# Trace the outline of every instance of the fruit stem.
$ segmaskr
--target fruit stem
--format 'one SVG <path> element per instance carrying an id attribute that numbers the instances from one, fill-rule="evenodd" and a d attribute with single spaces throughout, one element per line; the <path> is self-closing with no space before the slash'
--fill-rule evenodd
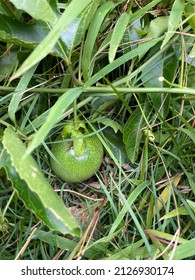
<path id="1" fill-rule="evenodd" d="M 75 99 L 74 102 L 73 113 L 74 111 L 74 124 L 76 130 L 77 127 L 78 118 L 77 111 L 77 99 Z"/>

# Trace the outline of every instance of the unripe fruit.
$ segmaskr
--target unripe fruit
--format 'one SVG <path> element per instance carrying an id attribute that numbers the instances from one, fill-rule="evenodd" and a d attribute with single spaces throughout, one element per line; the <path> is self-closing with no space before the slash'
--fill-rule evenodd
<path id="1" fill-rule="evenodd" d="M 62 134 L 58 136 L 52 145 L 51 151 L 54 157 L 53 159 L 51 156 L 51 167 L 55 174 L 65 181 L 72 182 L 78 182 L 86 180 L 95 174 L 99 169 L 103 160 L 103 147 L 99 139 L 96 135 L 91 136 L 87 136 L 89 132 L 83 122 L 77 124 L 71 123 L 64 127 Z"/>

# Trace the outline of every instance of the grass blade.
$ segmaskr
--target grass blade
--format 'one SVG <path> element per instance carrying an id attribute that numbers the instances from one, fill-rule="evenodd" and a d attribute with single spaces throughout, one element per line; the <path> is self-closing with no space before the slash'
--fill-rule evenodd
<path id="1" fill-rule="evenodd" d="M 61 116 L 72 103 L 82 92 L 82 88 L 73 88 L 63 94 L 58 100 L 52 108 L 49 113 L 43 125 L 42 126 L 36 133 L 26 152 L 26 155 L 29 154 L 37 147 L 42 143 L 52 127 L 60 120 Z"/>
<path id="2" fill-rule="evenodd" d="M 85 88 L 89 87 L 97 82 L 103 77 L 107 76 L 106 75 L 133 58 L 146 52 L 160 41 L 161 41 L 163 37 L 160 37 L 155 39 L 140 45 L 139 47 L 127 53 L 115 60 L 110 64 L 107 65 L 99 71 L 93 76 L 85 83 Z"/>
<path id="3" fill-rule="evenodd" d="M 187 204 L 188 203 L 190 207 L 193 211 L 195 214 L 195 202 L 190 200 L 187 200 Z"/>
<path id="4" fill-rule="evenodd" d="M 174 35 L 180 23 L 183 14 L 185 1 L 183 0 L 175 0 L 173 6 L 171 10 L 170 16 L 168 24 L 168 31 L 165 36 L 165 37 L 161 46 L 161 49 L 165 46 Z"/>
<path id="5" fill-rule="evenodd" d="M 127 256 L 129 260 L 129 256 L 133 255 L 131 254 L 136 254 L 136 252 L 143 244 L 144 243 L 142 239 L 130 245 L 124 249 L 123 249 L 120 251 L 111 255 L 108 259 L 109 260 L 118 260 L 127 259 Z"/>
<path id="6" fill-rule="evenodd" d="M 15 90 L 12 98 L 9 105 L 8 109 L 8 113 L 11 120 L 15 123 L 16 123 L 15 114 L 18 108 L 18 106 L 28 85 L 37 67 L 37 65 L 33 65 L 35 66 L 30 69 L 24 74 Z"/>
<path id="7" fill-rule="evenodd" d="M 195 239 L 191 239 L 191 240 L 186 242 L 182 244 L 177 247 L 175 253 L 173 257 L 173 260 L 183 260 L 190 257 L 193 257 L 194 260 L 195 252 Z"/>
<path id="8" fill-rule="evenodd" d="M 133 204 L 136 199 L 145 188 L 146 188 L 148 184 L 148 183 L 146 182 L 142 183 L 138 186 L 136 188 L 130 195 L 128 199 L 127 200 L 129 206 L 130 208 L 132 204 Z M 125 204 L 119 213 L 117 217 L 110 230 L 110 234 L 114 232 L 120 224 L 124 217 L 127 212 L 127 208 Z"/>
<path id="9" fill-rule="evenodd" d="M 127 25 L 129 21 L 130 17 L 127 13 L 123 13 L 118 20 L 115 27 L 114 27 L 112 35 L 110 42 L 109 55 L 109 62 L 112 63 L 115 57 L 116 53 L 117 50 L 122 39 Z"/>
<path id="10" fill-rule="evenodd" d="M 126 210 L 128 211 L 131 217 L 134 222 L 137 229 L 144 242 L 150 256 L 153 257 L 153 252 L 151 247 L 146 236 L 141 224 L 140 223 L 137 218 L 134 212 L 131 207 L 133 200 L 132 201 L 128 198 L 127 200 L 119 188 L 119 187 L 116 186 L 117 189 L 119 193 L 119 195 L 123 201 L 124 202 L 124 206 L 121 211 L 126 212 Z M 145 182 L 141 184 L 132 192 L 134 193 L 138 188 L 143 190 L 146 187 L 147 183 Z M 130 196 L 131 198 L 131 195 Z M 120 213 L 119 214 L 120 216 Z"/>
<path id="11" fill-rule="evenodd" d="M 179 183 L 181 178 L 181 175 L 178 176 L 174 179 L 172 183 L 169 183 L 165 187 L 161 193 L 158 199 L 157 206 L 156 204 L 153 208 L 153 216 L 156 215 L 156 206 L 159 212 L 167 202 L 169 198 L 169 197 L 171 194 L 172 184 L 173 184 L 176 188 Z"/>
<path id="12" fill-rule="evenodd" d="M 160 218 L 160 221 L 165 219 L 169 219 L 173 217 L 177 217 L 179 215 L 189 215 L 189 214 L 185 206 L 182 206 L 178 208 L 173 210 L 170 212 L 166 214 Z"/>
<path id="13" fill-rule="evenodd" d="M 95 44 L 96 39 L 98 35 L 99 31 L 103 21 L 106 16 L 108 12 L 116 6 L 112 1 L 108 1 L 99 7 L 89 27 L 89 28 L 83 52 L 82 63 L 82 67 L 84 78 L 86 81 L 90 75 L 92 71 L 91 67 L 90 67 L 93 51 Z"/>

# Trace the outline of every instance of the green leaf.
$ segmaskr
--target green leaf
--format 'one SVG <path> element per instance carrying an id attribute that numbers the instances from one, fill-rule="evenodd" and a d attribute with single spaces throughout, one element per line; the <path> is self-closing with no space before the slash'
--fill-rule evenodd
<path id="1" fill-rule="evenodd" d="M 142 246 L 144 242 L 143 239 L 142 239 L 138 241 L 129 245 L 123 249 L 122 248 L 119 252 L 119 250 L 115 250 L 118 252 L 112 254 L 107 260 L 119 260 L 128 259 L 128 260 L 130 259 L 129 256 L 131 257 L 133 254 L 136 255 L 136 251 Z"/>
<path id="2" fill-rule="evenodd" d="M 141 190 L 145 189 L 148 184 L 148 182 L 143 182 L 132 192 L 128 198 L 129 199 L 126 199 L 120 188 L 116 184 L 116 188 L 119 194 L 121 200 L 123 201 L 124 205 L 121 211 L 119 212 L 118 217 L 126 211 L 127 208 L 127 211 L 130 215 L 131 218 L 134 223 L 134 225 L 142 238 L 144 242 L 148 252 L 150 255 L 150 257 L 154 257 L 154 255 L 152 249 L 144 231 L 143 228 L 137 218 L 136 212 L 134 212 L 131 206 L 134 198 Z M 113 229 L 113 225 L 111 229 L 112 231 Z M 124 211 L 123 212 L 123 213 L 120 212 Z M 115 221 L 116 222 L 117 218 Z"/>
<path id="3" fill-rule="evenodd" d="M 69 32 L 69 34 L 65 34 L 69 39 L 67 44 L 69 51 L 69 60 L 73 49 L 80 44 L 84 34 L 94 15 L 98 7 L 101 0 L 93 0 L 93 1 L 81 14 L 81 15 L 74 20 L 73 23 L 78 23 L 76 24 L 78 25 L 73 28 L 72 24 L 69 25 L 67 29 L 62 33 L 66 33 Z"/>
<path id="4" fill-rule="evenodd" d="M 107 252 L 107 245 L 109 245 L 110 241 L 114 238 L 119 234 L 120 231 L 121 233 L 121 229 L 120 229 L 115 232 L 111 234 L 110 232 L 107 236 L 104 236 L 93 243 L 90 244 L 87 248 L 86 252 L 89 252 L 92 248 L 93 250 L 95 249 L 99 251 L 100 251 L 100 250 L 105 252 L 106 250 Z"/>
<path id="5" fill-rule="evenodd" d="M 129 159 L 132 163 L 135 163 L 138 157 L 140 145 L 141 140 L 143 133 L 142 129 L 146 126 L 145 118 L 146 116 L 146 119 L 150 112 L 151 107 L 150 106 L 148 102 L 145 102 L 143 109 L 142 107 L 143 113 L 141 110 L 139 106 L 138 106 L 129 118 L 124 126 L 123 139 L 125 146 L 127 155 Z"/>
<path id="6" fill-rule="evenodd" d="M 179 26 L 179 25 L 182 20 L 182 16 L 184 11 L 184 7 L 185 1 L 183 0 L 175 0 L 173 5 L 171 11 L 168 24 L 168 30 L 166 34 L 162 44 L 161 47 L 162 48 L 168 43 L 170 39 L 174 36 L 175 32 Z"/>
<path id="7" fill-rule="evenodd" d="M 194 45 L 189 54 L 190 59 L 191 58 L 194 58 L 195 56 L 195 47 Z"/>
<path id="8" fill-rule="evenodd" d="M 41 20 L 52 23 L 55 23 L 57 19 L 56 15 L 55 14 L 49 4 L 47 0 L 22 0 L 24 1 L 18 0 L 10 0 L 15 6 L 18 9 L 23 10 L 34 18 L 34 19 Z"/>
<path id="9" fill-rule="evenodd" d="M 12 182 L 13 186 L 17 191 L 19 196 L 23 201 L 28 208 L 32 211 L 49 227 L 54 230 L 60 231 L 62 233 L 70 233 L 79 236 L 80 229 L 75 219 L 69 212 L 63 203 L 54 191 L 48 182 L 43 175 L 34 159 L 29 155 L 24 158 L 23 156 L 26 152 L 26 148 L 25 146 L 17 134 L 11 126 L 8 126 L 5 130 L 3 138 L 3 145 L 5 149 L 3 151 L 3 155 L 1 159 L 6 170 L 9 178 Z"/>
<path id="10" fill-rule="evenodd" d="M 165 232 L 158 231 L 160 230 L 146 229 L 145 232 L 149 237 L 155 236 L 154 237 L 164 240 L 163 239 L 165 240 L 172 241 L 176 239 L 177 238 L 173 235 Z M 186 239 L 179 237 L 178 240 L 178 242 L 182 244 L 186 244 L 188 241 Z"/>
<path id="11" fill-rule="evenodd" d="M 116 6 L 112 1 L 107 1 L 107 2 L 103 4 L 98 8 L 94 17 L 92 20 L 90 25 L 88 31 L 83 52 L 82 65 L 83 74 L 86 81 L 87 80 L 89 76 L 90 78 L 93 68 L 91 62 L 92 57 L 95 44 L 97 36 L 100 31 L 101 26 L 108 12 Z"/>
<path id="12" fill-rule="evenodd" d="M 168 27 L 168 16 L 161 16 L 163 17 L 158 17 L 150 22 L 149 25 L 148 32 L 146 36 L 143 38 L 148 39 L 146 38 L 150 39 L 157 38 L 164 34 Z M 139 55 L 139 59 L 141 59 L 146 53 L 146 52 Z"/>
<path id="13" fill-rule="evenodd" d="M 12 44 L 21 46 L 26 48 L 33 49 L 46 37 L 51 30 L 48 24 L 44 22 L 38 21 L 35 20 L 32 24 L 23 23 L 13 18 L 1 14 L 0 21 L 0 38 L 2 41 L 12 43 Z M 57 44 L 51 49 L 50 54 L 64 58 L 64 53 L 66 52 L 70 59 L 71 54 L 74 47 L 78 45 L 81 41 L 84 31 L 87 14 L 86 12 L 83 12 L 81 16 L 74 19 L 61 34 L 59 40 L 59 44 Z"/>
<path id="14" fill-rule="evenodd" d="M 123 142 L 122 135 L 122 134 L 119 130 L 116 134 L 111 127 L 105 127 L 102 132 L 104 136 L 104 138 L 107 144 L 115 157 L 120 160 L 121 163 L 128 163 L 129 161 L 125 150 L 125 146 Z"/>
<path id="15" fill-rule="evenodd" d="M 32 240 L 37 240 L 37 239 L 41 240 L 46 243 L 55 247 L 56 248 L 62 249 L 67 251 L 72 252 L 77 245 L 78 244 L 77 240 L 71 240 L 70 238 L 62 236 L 60 236 L 50 231 L 49 232 L 38 230 L 37 229 L 32 238 Z M 89 259 L 93 259 L 95 254 L 96 256 L 97 254 L 97 249 L 89 248 L 91 249 L 87 249 L 84 253 L 84 257 L 88 258 Z"/>
<path id="16" fill-rule="evenodd" d="M 104 77 L 109 73 L 116 69 L 120 66 L 129 61 L 133 58 L 144 53 L 145 53 L 156 44 L 163 39 L 160 37 L 155 39 L 140 45 L 140 46 L 135 49 L 134 49 L 118 58 L 111 63 L 107 65 L 90 78 L 88 80 L 85 84 L 85 88 L 89 87 L 94 84 L 103 77 Z"/>
<path id="17" fill-rule="evenodd" d="M 102 0 L 92 0 L 92 2 L 87 8 L 85 14 L 85 27 L 84 31 L 86 31 L 86 30 L 94 17 L 99 6 L 100 5 Z"/>
<path id="18" fill-rule="evenodd" d="M 182 128 L 177 129 L 183 132 L 190 137 L 194 144 L 195 144 L 195 131 L 192 127 L 189 131 L 189 127 L 188 129 Z"/>
<path id="19" fill-rule="evenodd" d="M 78 0 L 72 0 L 62 15 L 59 19 L 56 24 L 50 32 L 25 61 L 22 65 L 10 79 L 14 79 L 20 76 L 34 65 L 40 61 L 49 54 L 53 47 L 54 47 L 63 31 L 67 28 L 68 25 L 72 23 L 75 18 L 83 11 L 92 0 L 86 0 L 81 2 L 80 1 L 78 6 Z M 64 56 L 66 56 L 65 53 Z"/>
<path id="20" fill-rule="evenodd" d="M 69 60 L 70 60 L 71 54 L 73 49 L 75 45 L 75 42 L 78 36 L 78 32 L 80 27 L 81 18 L 75 18 L 72 23 L 70 23 L 62 33 L 59 41 L 61 43 L 57 45 L 61 45 L 66 52 L 69 56 Z M 77 42 L 78 43 L 81 41 Z"/>
<path id="21" fill-rule="evenodd" d="M 10 50 L 12 51 L 7 52 L 3 55 L 0 58 L 0 63 L 1 67 L 0 68 L 0 82 L 10 75 L 14 69 L 17 65 L 18 61 L 17 56 L 17 52 L 14 50 Z"/>
<path id="22" fill-rule="evenodd" d="M 149 182 L 144 182 L 140 184 L 131 192 L 131 193 L 126 201 L 127 202 L 129 207 L 131 207 L 137 198 L 146 187 L 147 189 L 148 183 Z M 124 204 L 124 205 L 118 214 L 117 217 L 114 222 L 110 230 L 109 234 L 111 234 L 115 232 L 115 231 L 121 223 L 121 222 L 128 211 L 128 208 L 126 204 Z"/>
<path id="23" fill-rule="evenodd" d="M 143 6 L 139 9 L 135 10 L 137 11 L 131 15 L 130 21 L 132 22 L 136 20 L 137 18 L 142 17 L 143 17 L 143 15 L 147 13 L 147 11 L 151 10 L 154 7 L 159 3 L 162 1 L 160 0 L 155 0 L 151 1 L 146 1 L 149 2 L 148 4 L 143 7 Z"/>
<path id="24" fill-rule="evenodd" d="M 195 174 L 194 173 L 186 172 L 188 171 L 184 169 L 185 171 L 185 175 L 187 176 L 189 183 L 190 187 L 191 187 L 194 194 L 195 196 Z"/>
<path id="25" fill-rule="evenodd" d="M 186 208 L 185 206 L 180 206 L 182 207 L 177 207 L 179 208 L 175 209 L 161 217 L 160 220 L 168 219 L 173 217 L 177 217 L 179 215 L 189 215 L 189 213 Z"/>
<path id="26" fill-rule="evenodd" d="M 39 127 L 43 125 L 48 116 L 50 111 L 51 111 L 52 107 L 40 115 L 35 119 L 28 125 L 23 129 L 23 133 L 26 135 L 31 133 L 35 131 L 34 130 L 39 128 Z M 91 101 L 92 97 L 88 97 L 83 100 L 79 102 L 78 101 L 77 108 L 78 109 L 87 104 Z M 59 120 L 60 121 L 66 117 L 73 113 L 73 108 L 70 108 L 63 114 Z"/>
<path id="27" fill-rule="evenodd" d="M 91 113 L 91 118 L 94 119 L 100 115 L 108 108 L 112 105 L 116 103 L 119 100 L 116 97 L 104 95 L 105 96 L 97 97 L 98 98 L 94 97 L 92 100 L 91 105 L 91 110 L 90 115 Z"/>
<path id="28" fill-rule="evenodd" d="M 195 214 L 195 202 L 190 200 L 187 200 L 187 204 L 188 203 L 190 207 L 193 211 Z"/>
<path id="29" fill-rule="evenodd" d="M 161 16 L 156 18 L 150 22 L 147 34 L 145 37 L 146 38 L 156 38 L 160 36 L 166 31 L 167 31 L 168 26 L 168 22 L 169 18 L 168 16 Z"/>
<path id="30" fill-rule="evenodd" d="M 122 127 L 121 126 L 118 122 L 111 119 L 107 117 L 104 117 L 100 119 L 99 122 L 103 124 L 107 127 L 111 127 L 114 131 L 116 134 L 118 131 L 122 131 Z"/>
<path id="31" fill-rule="evenodd" d="M 164 85 L 162 81 L 159 81 L 159 77 L 164 77 L 171 82 L 174 80 L 175 76 L 175 72 L 178 64 L 178 60 L 172 47 L 169 48 L 169 49 L 162 53 L 161 53 L 156 57 L 153 60 L 148 66 L 148 67 L 143 69 L 142 74 L 142 83 L 143 81 L 145 87 L 163 87 Z M 170 99 L 170 95 L 169 95 L 165 93 L 148 93 L 148 95 L 154 107 L 155 111 L 159 113 L 164 119 L 166 118 L 169 111 Z M 159 46 L 155 46 L 149 53 L 148 56 L 150 57 L 155 54 L 158 50 Z"/>
<path id="32" fill-rule="evenodd" d="M 13 11 L 12 13 L 12 10 L 8 8 L 7 4 L 4 0 L 0 0 L 0 13 L 1 15 L 5 15 L 13 17 L 15 16 L 14 13 Z"/>
<path id="33" fill-rule="evenodd" d="M 187 18 L 189 23 L 192 28 L 194 33 L 195 33 L 195 10 L 194 1 L 192 6 L 190 3 L 188 3 L 185 5 L 185 9 L 184 14 L 186 18 Z"/>
<path id="34" fill-rule="evenodd" d="M 192 127 L 190 123 L 189 125 L 189 122 L 181 115 L 179 115 L 179 119 L 184 123 L 186 128 L 181 127 L 177 129 L 179 130 L 177 131 L 181 131 L 190 137 L 193 142 L 195 143 L 195 131 L 193 127 L 193 125 Z"/>
<path id="35" fill-rule="evenodd" d="M 33 49 L 47 36 L 50 31 L 50 30 L 47 24 L 43 22 L 39 21 L 35 21 L 34 23 L 30 24 L 26 24 L 16 20 L 16 19 L 9 17 L 5 15 L 1 15 L 0 18 L 0 37 L 1 41 L 12 44 L 20 46 L 31 49 Z M 51 54 L 58 56 L 63 57 L 64 54 L 58 45 L 55 45 L 50 51 Z M 64 37 L 66 33 L 63 33 L 63 43 L 68 46 L 68 37 Z M 67 36 L 69 35 L 68 33 Z"/>
<path id="36" fill-rule="evenodd" d="M 174 252 L 173 260 L 183 260 L 190 257 L 193 257 L 194 260 L 195 252 L 195 239 L 192 239 L 176 247 L 175 254 Z"/>
<path id="37" fill-rule="evenodd" d="M 53 126 L 60 120 L 61 116 L 72 103 L 82 92 L 82 88 L 73 88 L 63 94 L 53 106 L 48 115 L 44 123 L 41 127 L 35 134 L 35 135 L 26 152 L 28 154 L 29 154 L 44 141 L 45 138 Z"/>
<path id="38" fill-rule="evenodd" d="M 117 50 L 122 39 L 127 25 L 129 21 L 130 17 L 127 13 L 123 13 L 118 20 L 112 32 L 112 34 L 110 42 L 109 55 L 109 62 L 112 63 L 115 57 Z"/>
<path id="39" fill-rule="evenodd" d="M 9 105 L 8 109 L 8 113 L 10 118 L 14 123 L 16 122 L 15 115 L 16 112 L 18 108 L 18 106 L 28 85 L 37 67 L 37 65 L 36 65 L 30 69 L 30 70 L 25 73 L 18 84 L 18 85 L 15 90 Z"/>

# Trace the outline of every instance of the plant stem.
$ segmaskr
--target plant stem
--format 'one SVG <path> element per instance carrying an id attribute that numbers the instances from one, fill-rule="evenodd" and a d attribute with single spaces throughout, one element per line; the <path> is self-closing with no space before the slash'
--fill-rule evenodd
<path id="1" fill-rule="evenodd" d="M 121 93 L 165 93 L 183 95 L 187 94 L 190 95 L 195 95 L 195 89 L 191 88 L 184 87 L 180 88 L 169 88 L 149 87 L 141 88 L 133 87 L 129 88 L 125 87 L 116 87 L 116 90 L 120 92 Z M 25 91 L 28 92 L 41 93 L 62 94 L 66 92 L 67 91 L 71 89 L 69 88 L 61 88 L 57 89 L 49 88 L 29 88 Z M 83 93 L 110 93 L 114 95 L 115 96 L 116 95 L 111 87 L 107 86 L 103 86 L 95 87 L 97 86 L 93 86 L 83 89 Z M 0 91 L 11 92 L 15 90 L 15 87 L 12 87 L 0 86 Z"/>
<path id="2" fill-rule="evenodd" d="M 77 112 L 77 99 L 75 99 L 74 102 L 74 108 L 73 106 L 74 114 L 74 124 L 77 126 L 78 117 Z M 76 127 L 75 126 L 75 128 L 76 128 Z"/>

